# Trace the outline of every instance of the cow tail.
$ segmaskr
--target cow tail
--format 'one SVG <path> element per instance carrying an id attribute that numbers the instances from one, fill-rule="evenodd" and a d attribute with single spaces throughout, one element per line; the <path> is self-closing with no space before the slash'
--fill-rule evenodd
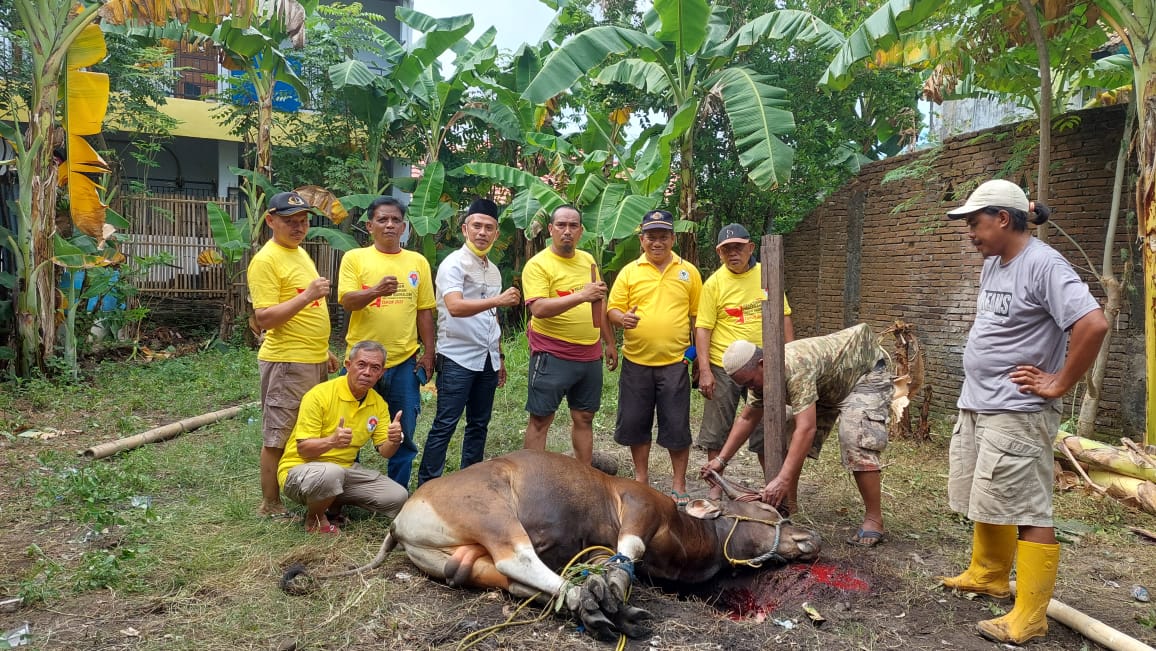
<path id="1" fill-rule="evenodd" d="M 364 565 L 353 569 L 313 576 L 309 574 L 304 564 L 300 563 L 294 563 L 287 567 L 280 581 L 280 588 L 285 592 L 291 594 L 303 594 L 308 592 L 313 583 L 318 581 L 360 574 L 371 571 L 379 567 L 393 549 L 397 546 L 398 542 L 391 527 L 384 539 L 377 554 L 371 561 Z"/>

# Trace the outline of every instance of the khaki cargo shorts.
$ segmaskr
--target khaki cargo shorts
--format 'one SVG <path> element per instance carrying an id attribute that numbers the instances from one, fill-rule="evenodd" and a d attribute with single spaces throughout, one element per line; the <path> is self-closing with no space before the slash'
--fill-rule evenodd
<path id="1" fill-rule="evenodd" d="M 408 497 L 407 490 L 378 471 L 355 464 L 348 468 L 329 462 L 312 461 L 289 468 L 282 491 L 287 498 L 300 504 L 306 505 L 334 497 L 333 506 L 351 505 L 392 517 L 397 514 Z"/>
<path id="2" fill-rule="evenodd" d="M 260 387 L 263 421 L 263 446 L 283 449 L 295 426 L 301 401 L 305 393 L 328 378 L 327 362 L 317 363 L 275 362 L 259 360 Z"/>
<path id="3" fill-rule="evenodd" d="M 695 441 L 697 445 L 707 450 L 721 450 L 727 440 L 737 415 L 744 390 L 733 381 L 723 368 L 712 364 L 710 368 L 715 382 L 714 399 L 705 400 L 699 434 Z M 753 452 L 761 453 L 763 449 L 764 432 L 761 419 L 748 439 L 748 449 Z"/>
<path id="4" fill-rule="evenodd" d="M 983 414 L 967 410 L 960 410 L 952 435 L 949 454 L 950 466 L 948 489 L 949 507 L 972 520 L 989 524 L 1052 527 L 1053 464 L 1052 441 L 1060 423 L 1060 410 L 1058 405 L 1039 412 L 1003 412 Z"/>
<path id="5" fill-rule="evenodd" d="M 816 434 L 812 449 L 808 456 L 817 459 L 827 437 L 838 419 L 838 435 L 842 465 L 850 472 L 877 471 L 881 469 L 881 454 L 888 442 L 888 422 L 893 388 L 890 374 L 885 361 L 881 359 L 874 369 L 860 378 L 850 394 L 835 408 L 818 405 Z"/>

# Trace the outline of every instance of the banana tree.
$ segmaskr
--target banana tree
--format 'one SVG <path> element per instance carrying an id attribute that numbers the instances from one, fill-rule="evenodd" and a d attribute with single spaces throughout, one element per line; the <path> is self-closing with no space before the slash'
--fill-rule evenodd
<path id="1" fill-rule="evenodd" d="M 483 78 L 494 66 L 497 50 L 494 45 L 495 31 L 491 28 L 472 43 L 464 37 L 474 26 L 471 15 L 435 18 L 406 7 L 398 7 L 395 14 L 398 20 L 424 35 L 408 52 L 384 31 L 376 36 L 384 55 L 376 71 L 361 60 L 352 58 L 331 67 L 329 73 L 331 83 L 366 131 L 367 148 L 380 147 L 384 134 L 400 125 L 413 129 L 421 143 L 423 173 L 415 188 L 408 215 L 415 234 L 423 238 L 437 232 L 453 213 L 452 205 L 442 200 L 445 181 L 445 169 L 439 158 L 448 138 L 469 121 L 479 121 L 496 127 L 497 133 L 516 136 L 508 110 L 482 92 Z M 451 50 L 455 56 L 452 75 L 443 75 L 439 58 Z M 366 159 L 380 163 L 380 150 L 372 150 Z M 379 173 L 370 192 L 384 190 Z"/>
<path id="2" fill-rule="evenodd" d="M 1134 98 L 1137 108 L 1138 169 L 1136 191 L 1137 220 L 1142 252 L 1144 286 L 1147 395 L 1146 406 L 1146 440 L 1148 444 L 1156 444 L 1156 19 L 1156 0 L 1092 0 L 1102 11 L 1101 19 L 1109 25 L 1123 41 L 1132 60 Z"/>
<path id="3" fill-rule="evenodd" d="M 71 49 L 80 42 L 77 52 L 87 49 L 87 53 L 72 59 L 73 68 L 82 68 L 86 58 L 91 58 L 96 38 L 90 28 L 101 15 L 107 24 L 131 18 L 141 24 L 164 25 L 176 19 L 200 25 L 216 25 L 226 10 L 232 19 L 241 21 L 255 13 L 255 2 L 240 0 L 225 5 L 194 0 L 176 0 L 161 4 L 130 0 L 113 0 L 107 3 L 54 0 L 14 0 L 14 5 L 23 30 L 32 74 L 30 94 L 23 102 L 26 113 L 18 111 L 0 132 L 16 151 L 16 167 L 20 184 L 16 232 L 0 234 L 15 253 L 20 280 L 16 311 L 18 348 L 16 372 L 24 376 L 36 369 L 43 369 L 54 348 L 55 291 L 51 266 L 59 157 L 53 155 L 59 144 L 52 136 L 57 124 L 58 99 Z M 69 138 L 73 151 L 65 151 L 66 174 L 85 195 L 74 209 L 87 230 L 102 230 L 93 226 L 103 222 L 103 206 L 89 195 L 96 190 L 95 183 L 80 176 L 103 171 L 99 158 L 77 139 Z M 73 91 L 85 93 L 88 98 L 73 102 L 78 107 L 99 96 L 102 85 L 97 78 L 80 76 Z"/>
<path id="4" fill-rule="evenodd" d="M 1146 404 L 1146 440 L 1156 444 L 1156 382 L 1151 380 L 1156 377 L 1156 327 L 1156 114 L 1156 35 L 1156 0 L 1090 0 L 1100 11 L 1099 19 L 1112 29 L 1122 41 L 1131 62 L 1132 84 L 1136 106 L 1137 169 L 1136 202 L 1138 229 L 1141 242 L 1145 291 L 1145 326 L 1147 387 Z M 905 41 L 911 33 L 937 11 L 948 5 L 948 0 L 890 0 L 873 13 L 852 35 L 837 53 L 820 83 L 834 89 L 844 86 L 858 63 Z M 966 5 L 977 8 L 985 3 L 976 1 Z M 1044 4 L 1055 4 L 1060 0 L 1040 0 Z"/>
<path id="5" fill-rule="evenodd" d="M 523 168 L 494 163 L 471 163 L 449 173 L 482 176 L 496 184 L 517 191 L 503 215 L 532 239 L 540 232 L 545 220 L 556 208 L 568 204 L 577 207 L 583 215 L 584 236 L 581 246 L 591 252 L 604 270 L 616 269 L 624 261 L 639 254 L 632 236 L 645 213 L 657 207 L 668 187 L 668 171 L 635 179 L 631 174 L 642 151 L 623 145 L 623 121 L 589 110 L 584 130 L 568 139 L 532 131 L 525 134 L 524 149 L 532 156 L 542 156 L 551 161 L 549 174 L 538 175 Z M 613 247 L 614 242 L 623 242 L 625 246 Z"/>
<path id="6" fill-rule="evenodd" d="M 771 11 L 742 25 L 735 25 L 729 8 L 699 0 L 658 0 L 644 16 L 641 30 L 615 26 L 599 26 L 580 33 L 561 44 L 546 61 L 523 96 L 540 105 L 591 75 L 596 84 L 624 83 L 661 100 L 668 120 L 664 128 L 649 135 L 635 176 L 649 176 L 658 170 L 670 170 L 672 159 L 678 162 L 679 212 L 683 219 L 696 223 L 701 216 L 698 207 L 693 151 L 694 132 L 704 112 L 721 109 L 726 112 L 740 161 L 752 182 L 766 190 L 789 179 L 794 150 L 782 139 L 795 128 L 785 91 L 772 85 L 773 81 L 734 61 L 766 39 L 784 39 L 829 51 L 843 45 L 842 34 L 808 12 L 792 10 Z M 697 256 L 694 246 L 682 247 L 692 262 Z"/>

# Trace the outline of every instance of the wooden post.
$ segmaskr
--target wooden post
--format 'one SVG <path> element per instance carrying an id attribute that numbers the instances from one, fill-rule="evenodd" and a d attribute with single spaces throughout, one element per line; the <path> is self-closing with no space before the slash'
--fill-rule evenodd
<path id="1" fill-rule="evenodd" d="M 778 474 L 785 460 L 788 442 L 784 416 L 786 400 L 784 353 L 784 309 L 783 244 L 781 235 L 764 235 L 762 239 L 761 254 L 762 283 L 767 295 L 762 307 L 763 329 L 763 357 L 764 361 L 763 394 L 764 404 L 763 423 L 764 433 L 765 479 L 769 480 Z"/>

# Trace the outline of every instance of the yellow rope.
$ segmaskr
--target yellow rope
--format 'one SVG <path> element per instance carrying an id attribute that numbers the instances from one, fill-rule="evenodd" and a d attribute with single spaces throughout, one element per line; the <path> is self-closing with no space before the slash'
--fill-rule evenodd
<path id="1" fill-rule="evenodd" d="M 729 554 L 729 544 L 732 537 L 735 532 L 740 521 L 751 521 L 776 527 L 776 536 L 775 545 L 777 549 L 779 538 L 779 533 L 786 520 L 781 520 L 778 522 L 772 522 L 765 520 L 736 514 L 728 513 L 722 517 L 732 518 L 734 522 L 724 542 L 723 549 L 724 557 L 732 566 L 737 565 L 748 565 L 754 568 L 761 567 L 762 563 L 752 562 L 752 559 L 741 560 L 732 558 Z"/>
<path id="2" fill-rule="evenodd" d="M 508 618 L 505 622 L 472 632 L 460 641 L 457 650 L 464 651 L 479 643 L 491 635 L 505 628 L 512 626 L 536 623 L 541 621 L 550 615 L 551 610 L 557 610 L 561 605 L 557 595 L 551 598 L 543 608 L 540 615 L 532 619 L 517 621 L 513 621 L 518 614 L 542 593 L 538 592 L 522 602 Z M 604 546 L 590 546 L 577 553 L 566 565 L 559 574 L 568 582 L 572 582 L 572 578 L 583 570 L 600 570 L 601 566 L 588 563 L 578 564 L 578 560 L 588 553 L 601 552 L 589 560 L 595 562 L 606 559 L 615 554 L 614 550 Z M 620 635 L 616 651 L 621 651 L 625 648 L 626 640 L 625 635 Z M 626 597 L 629 598 L 629 585 Z M 554 601 L 559 601 L 555 606 Z"/>

